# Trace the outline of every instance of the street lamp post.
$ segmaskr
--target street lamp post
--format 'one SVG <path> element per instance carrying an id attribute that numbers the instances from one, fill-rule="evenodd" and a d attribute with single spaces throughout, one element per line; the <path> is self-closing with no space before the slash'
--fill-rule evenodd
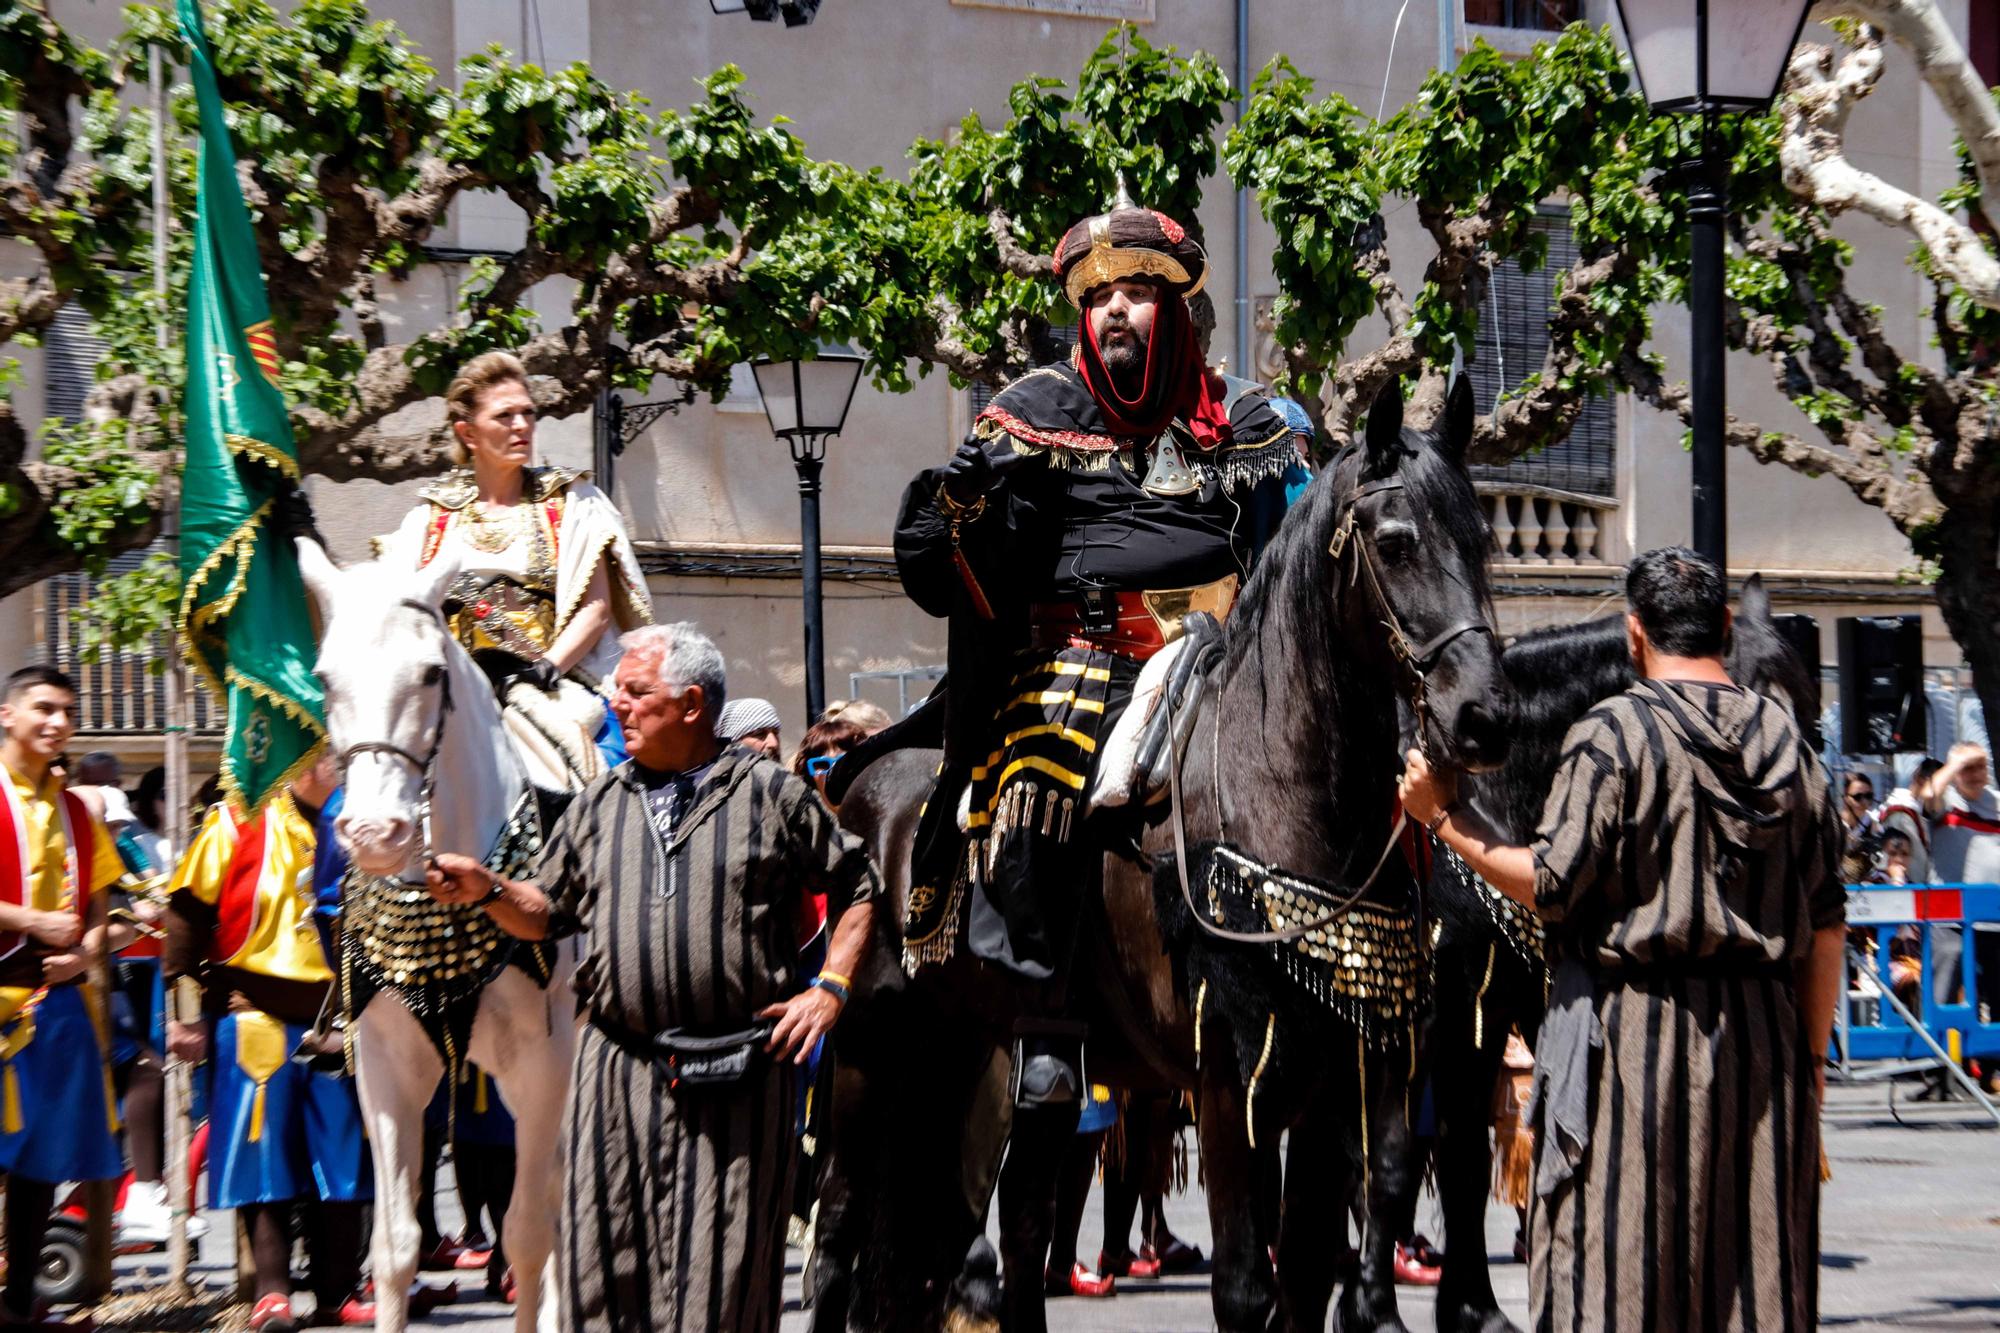
<path id="1" fill-rule="evenodd" d="M 804 615 L 804 640 L 808 723 L 818 719 L 825 706 L 819 501 L 826 440 L 841 432 L 861 371 L 864 358 L 843 349 L 824 350 L 811 360 L 756 360 L 752 366 L 761 402 L 774 435 L 787 443 L 797 474 L 801 509 L 801 549 Z"/>
<path id="2" fill-rule="evenodd" d="M 1693 546 L 1726 574 L 1726 379 L 1723 311 L 1727 160 L 1718 147 L 1714 129 L 1723 114 L 1766 110 L 1777 92 L 1812 0 L 1618 0 L 1618 8 L 1643 93 L 1654 112 L 1692 114 L 1699 118 L 1699 151 L 1688 167 L 1689 179 Z"/>

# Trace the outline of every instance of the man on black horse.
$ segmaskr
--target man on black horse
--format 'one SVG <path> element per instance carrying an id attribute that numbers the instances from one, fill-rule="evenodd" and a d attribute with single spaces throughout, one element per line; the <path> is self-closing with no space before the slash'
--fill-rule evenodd
<path id="1" fill-rule="evenodd" d="M 895 537 L 899 571 L 908 594 L 930 614 L 951 617 L 943 768 L 917 833 L 905 936 L 908 967 L 943 961 L 964 941 L 974 955 L 1018 979 L 1023 1020 L 1017 1027 L 1017 1105 L 1055 1107 L 1078 1098 L 1080 1029 L 1061 1021 L 1081 902 L 1098 877 L 1107 842 L 1084 817 L 1096 761 L 1145 661 L 1178 635 L 1188 612 L 1226 613 L 1253 559 L 1253 534 L 1268 534 L 1285 505 L 1281 474 L 1294 457 L 1290 431 L 1258 386 L 1209 369 L 1188 303 L 1207 275 L 1205 251 L 1170 217 L 1132 204 L 1121 189 L 1111 210 L 1073 225 L 1056 248 L 1052 267 L 1082 319 L 1071 361 L 1032 370 L 994 398 L 948 465 L 919 474 L 906 491 Z"/>

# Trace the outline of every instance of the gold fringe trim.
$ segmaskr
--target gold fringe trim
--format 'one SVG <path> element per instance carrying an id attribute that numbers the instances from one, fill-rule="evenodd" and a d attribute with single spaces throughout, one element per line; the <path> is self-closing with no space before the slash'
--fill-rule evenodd
<path id="1" fill-rule="evenodd" d="M 224 442 L 229 451 L 268 465 L 295 482 L 302 480 L 302 471 L 296 459 L 279 447 L 253 437 L 225 434 Z"/>
<path id="2" fill-rule="evenodd" d="M 1259 1080 L 1264 1073 L 1273 1050 L 1275 1031 L 1275 1014 L 1267 1014 L 1267 1027 L 1260 1057 L 1248 1083 L 1245 1105 L 1245 1115 L 1249 1146 L 1253 1151 L 1256 1147 L 1254 1112 L 1254 1101 Z"/>
<path id="3" fill-rule="evenodd" d="M 1202 1034 L 1203 1014 L 1209 981 L 1205 978 L 1201 981 L 1198 991 L 1194 1017 L 1194 1051 L 1196 1068 L 1199 1069 L 1202 1055 Z"/>
<path id="4" fill-rule="evenodd" d="M 1473 1019 L 1474 1027 L 1474 1045 L 1476 1050 L 1483 1049 L 1484 998 L 1491 982 L 1495 966 L 1497 947 L 1497 943 L 1489 942 L 1489 950 L 1484 975 L 1475 995 Z"/>
<path id="5" fill-rule="evenodd" d="M 1517 1208 L 1526 1207 L 1529 1203 L 1534 1151 L 1534 1132 L 1523 1124 L 1518 1116 L 1508 1116 L 1495 1124 L 1495 1146 L 1492 1198 L 1501 1205 Z"/>

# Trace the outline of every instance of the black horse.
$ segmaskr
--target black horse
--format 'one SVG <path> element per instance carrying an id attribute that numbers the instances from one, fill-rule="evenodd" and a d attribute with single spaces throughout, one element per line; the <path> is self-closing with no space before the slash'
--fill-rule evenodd
<path id="1" fill-rule="evenodd" d="M 1546 1006 L 1545 967 L 1539 933 L 1527 915 L 1478 883 L 1455 857 L 1439 857 L 1429 890 L 1440 928 L 1435 954 L 1435 1012 L 1427 1050 L 1438 1124 L 1435 1173 L 1446 1231 L 1446 1255 L 1437 1304 L 1438 1327 L 1451 1333 L 1499 1333 L 1514 1327 L 1497 1309 L 1486 1264 L 1484 1221 L 1492 1163 L 1488 1135 L 1495 1084 L 1509 1028 L 1517 1026 L 1532 1047 Z M 1515 701 L 1513 746 L 1503 767 L 1465 782 L 1463 794 L 1515 842 L 1528 842 L 1536 832 L 1568 729 L 1593 705 L 1626 689 L 1634 680 L 1623 615 L 1528 633 L 1507 647 L 1500 660 Z M 1727 662 L 1731 678 L 1790 707 L 1803 728 L 1815 726 L 1820 710 L 1820 686 L 1772 623 L 1769 597 L 1757 575 L 1746 580 L 1735 616 Z"/>
<path id="2" fill-rule="evenodd" d="M 1186 1000 L 1198 1010 L 1198 1124 L 1215 1250 L 1214 1311 L 1222 1329 L 1323 1329 L 1344 1239 L 1352 1181 L 1361 1181 L 1367 1218 L 1358 1276 L 1339 1303 L 1343 1329 L 1400 1330 L 1393 1279 L 1394 1219 L 1412 1205 L 1419 1179 L 1408 1147 L 1411 1082 L 1427 999 L 1417 831 L 1400 825 L 1395 799 L 1404 712 L 1433 761 L 1475 770 L 1499 765 L 1508 750 L 1510 704 L 1490 626 L 1487 569 L 1491 538 L 1461 460 L 1472 422 L 1470 395 L 1462 380 L 1435 435 L 1404 429 L 1396 395 L 1375 404 L 1362 442 L 1345 450 L 1293 508 L 1228 623 L 1226 652 L 1179 770 L 1186 864 L 1163 856 L 1155 889 Z M 1239 936 L 1316 926 L 1302 940 L 1256 943 Z M 1276 1145 L 1290 1132 L 1282 1172 Z M 1164 832 L 1147 845 L 1164 854 Z"/>

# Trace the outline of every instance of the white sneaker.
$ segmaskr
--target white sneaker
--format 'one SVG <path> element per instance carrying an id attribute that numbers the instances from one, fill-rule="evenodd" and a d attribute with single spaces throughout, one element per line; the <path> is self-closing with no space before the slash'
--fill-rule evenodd
<path id="1" fill-rule="evenodd" d="M 164 1183 L 134 1181 L 127 1190 L 125 1202 L 117 1217 L 117 1243 L 123 1245 L 159 1245 L 168 1242 L 171 1222 L 171 1213 Z M 191 1240 L 198 1240 L 208 1230 L 206 1220 L 197 1215 L 189 1218 L 188 1233 Z"/>

